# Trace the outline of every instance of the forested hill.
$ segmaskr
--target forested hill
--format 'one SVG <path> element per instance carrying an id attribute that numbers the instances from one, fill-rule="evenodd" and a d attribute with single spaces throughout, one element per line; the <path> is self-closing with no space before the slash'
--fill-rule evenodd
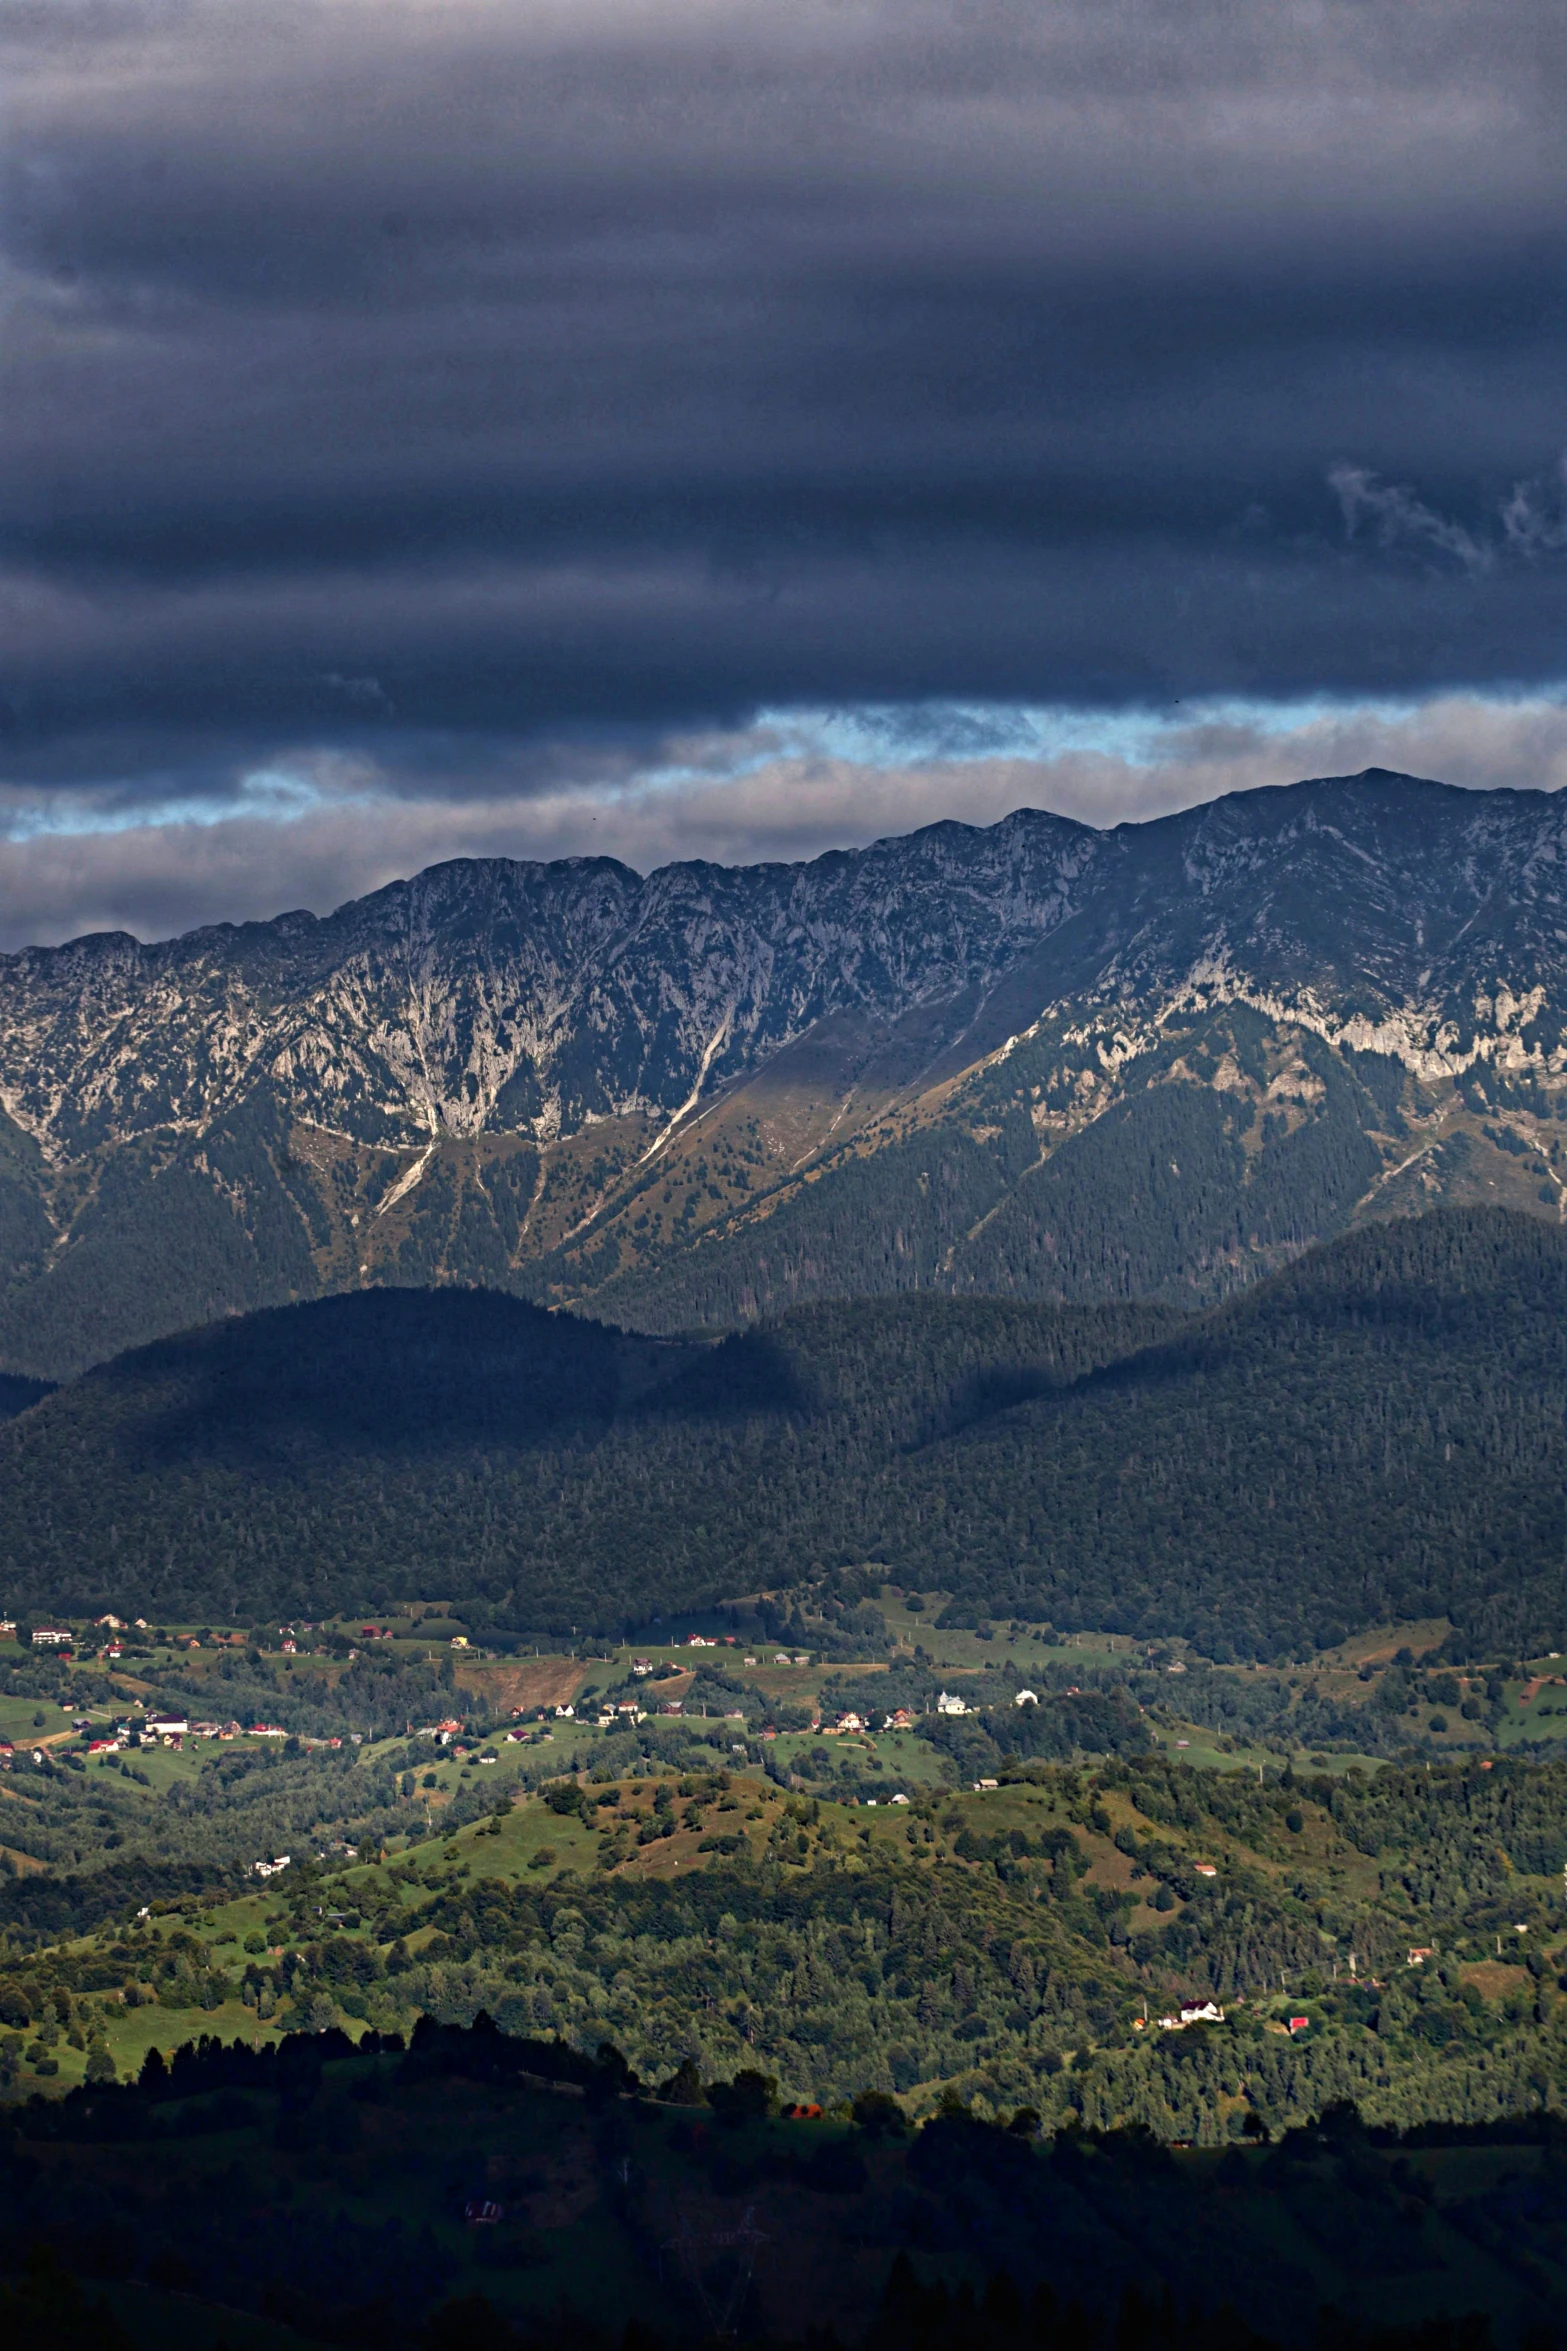
<path id="1" fill-rule="evenodd" d="M 1155 1307 L 1065 1308 L 930 1296 L 808 1307 L 712 1347 L 644 1340 L 483 1292 L 388 1292 L 273 1310 L 140 1350 L 50 1396 L 0 1431 L 0 1600 L 13 1607 L 242 1618 L 376 1606 L 396 1595 L 461 1593 L 474 1621 L 517 1632 L 629 1625 L 666 1611 L 882 1563 L 893 1578 L 952 1589 L 986 1611 L 1193 1638 L 1211 1653 L 1271 1654 L 1388 1618 L 1451 1615 L 1463 1641 L 1524 1651 L 1567 1644 L 1567 1233 L 1502 1211 L 1448 1211 L 1351 1234 L 1219 1309 L 1185 1319 Z"/>

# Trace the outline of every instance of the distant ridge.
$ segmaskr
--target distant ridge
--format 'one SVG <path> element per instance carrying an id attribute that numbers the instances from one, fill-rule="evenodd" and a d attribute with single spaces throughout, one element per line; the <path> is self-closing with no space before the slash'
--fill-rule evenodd
<path id="1" fill-rule="evenodd" d="M 1546 792 L 1473 793 L 1376 770 L 1249 793 L 1109 832 L 1024 810 L 985 830 L 949 823 L 795 866 L 673 865 L 643 879 L 610 860 L 452 862 L 316 918 L 214 927 L 153 947 L 118 934 L 0 958 L 0 1365 L 51 1378 L 210 1315 L 371 1285 L 476 1282 L 664 1330 L 738 1322 L 808 1297 L 920 1289 L 1202 1304 L 1354 1221 L 1449 1201 L 1562 1215 L 1561 1111 L 1567 1103 L 1567 802 Z"/>

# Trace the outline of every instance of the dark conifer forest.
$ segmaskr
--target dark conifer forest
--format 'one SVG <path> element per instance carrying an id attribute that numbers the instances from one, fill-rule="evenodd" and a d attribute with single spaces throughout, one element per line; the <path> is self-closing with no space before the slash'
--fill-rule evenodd
<path id="1" fill-rule="evenodd" d="M 0 1431 L 0 1578 L 14 1606 L 189 1615 L 329 1614 L 460 1589 L 502 1636 L 604 1631 L 814 1576 L 850 1588 L 868 1565 L 991 1614 L 1191 1641 L 1218 1658 L 1328 1645 L 1373 1622 L 1447 1615 L 1473 1654 L 1540 1650 L 1567 1642 L 1567 1232 L 1505 1211 L 1459 1210 L 1359 1230 L 1208 1312 L 1185 1317 L 1160 1307 L 1063 1307 L 926 1295 L 805 1307 L 721 1342 L 648 1340 L 483 1291 L 388 1291 L 265 1311 L 141 1349 L 46 1397 Z"/>

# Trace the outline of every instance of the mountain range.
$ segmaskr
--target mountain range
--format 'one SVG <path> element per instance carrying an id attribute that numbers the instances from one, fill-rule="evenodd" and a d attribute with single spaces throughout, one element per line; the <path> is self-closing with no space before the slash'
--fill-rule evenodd
<path id="1" fill-rule="evenodd" d="M 655 1333 L 736 1325 L 805 1299 L 917 1290 L 1204 1306 L 1354 1222 L 1442 1203 L 1508 1205 L 1562 1221 L 1567 1093 L 1567 801 L 1542 791 L 1476 793 L 1375 770 L 1235 796 L 1161 820 L 1101 830 L 1030 810 L 983 830 L 950 823 L 795 866 L 672 865 L 643 879 L 612 860 L 457 860 L 317 918 L 302 911 L 147 946 L 118 933 L 0 957 L 0 1366 L 17 1375 L 66 1378 L 126 1347 L 229 1313 L 369 1287 L 477 1283 Z"/>

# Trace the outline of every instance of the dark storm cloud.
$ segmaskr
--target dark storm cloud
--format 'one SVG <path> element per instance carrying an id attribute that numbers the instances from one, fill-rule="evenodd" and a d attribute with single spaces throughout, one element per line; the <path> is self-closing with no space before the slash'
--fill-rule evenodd
<path id="1" fill-rule="evenodd" d="M 23 788 L 220 797 L 250 765 L 284 749 L 371 754 L 395 786 L 517 794 L 767 703 L 969 697 L 1161 702 L 1205 693 L 1412 692 L 1558 676 L 1567 597 L 1561 482 L 1567 267 L 1561 11 L 1532 0 L 1485 5 L 984 4 L 425 5 L 46 2 L 5 16 L 5 380 L 0 767 Z"/>

